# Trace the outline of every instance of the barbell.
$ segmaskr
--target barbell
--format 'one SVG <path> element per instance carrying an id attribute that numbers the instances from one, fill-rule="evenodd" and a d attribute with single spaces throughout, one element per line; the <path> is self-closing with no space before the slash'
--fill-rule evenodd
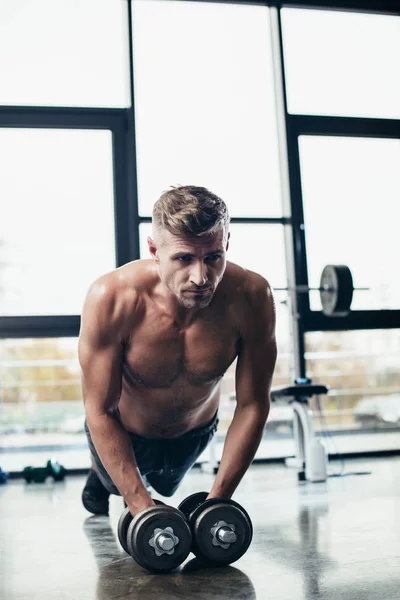
<path id="1" fill-rule="evenodd" d="M 278 288 L 272 288 L 276 291 L 286 291 L 296 293 L 307 293 L 310 291 L 319 291 L 322 311 L 326 316 L 333 317 L 343 317 L 348 315 L 350 311 L 354 291 L 366 291 L 370 288 L 355 288 L 353 284 L 353 280 L 350 268 L 345 265 L 328 265 L 324 267 L 321 275 L 319 287 L 311 287 L 304 285 L 300 285 L 292 287 Z"/>

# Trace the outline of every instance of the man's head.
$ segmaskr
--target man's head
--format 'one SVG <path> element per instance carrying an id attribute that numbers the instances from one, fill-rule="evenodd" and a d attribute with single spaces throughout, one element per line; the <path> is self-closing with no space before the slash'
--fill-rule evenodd
<path id="1" fill-rule="evenodd" d="M 226 204 L 217 196 L 204 187 L 190 186 L 180 186 L 164 192 L 154 206 L 152 219 L 153 227 L 153 238 L 148 238 L 150 253 L 158 264 L 160 279 L 185 308 L 203 308 L 211 302 L 214 292 L 224 273 L 226 266 L 226 251 L 229 245 L 229 214 Z"/>

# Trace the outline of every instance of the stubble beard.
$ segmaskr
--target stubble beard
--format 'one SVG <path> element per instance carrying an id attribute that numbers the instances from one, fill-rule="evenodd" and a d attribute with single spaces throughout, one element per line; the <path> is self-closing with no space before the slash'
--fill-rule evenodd
<path id="1" fill-rule="evenodd" d="M 202 309 L 207 307 L 211 302 L 213 296 L 211 295 L 203 299 L 199 300 L 191 299 L 183 296 L 179 296 L 178 299 L 181 305 L 188 309 Z"/>

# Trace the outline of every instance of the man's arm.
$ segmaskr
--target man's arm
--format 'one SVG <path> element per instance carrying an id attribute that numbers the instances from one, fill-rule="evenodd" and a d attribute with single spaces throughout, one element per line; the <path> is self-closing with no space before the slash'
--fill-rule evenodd
<path id="1" fill-rule="evenodd" d="M 115 417 L 115 412 L 120 398 L 122 382 L 123 336 L 124 317 L 117 302 L 116 294 L 109 284 L 99 279 L 90 289 L 83 308 L 79 341 L 79 358 L 82 370 L 82 386 L 86 418 L 93 442 L 104 466 L 133 514 L 154 504 L 141 479 L 130 440 L 125 429 Z"/>
<path id="2" fill-rule="evenodd" d="M 275 308 L 271 290 L 267 282 L 261 276 L 250 274 L 254 279 L 249 304 L 249 319 L 243 330 L 236 369 L 236 392 L 237 404 L 234 415 L 226 436 L 222 458 L 214 484 L 208 497 L 230 498 L 251 464 L 262 438 L 270 406 L 270 390 L 277 354 L 275 335 Z"/>

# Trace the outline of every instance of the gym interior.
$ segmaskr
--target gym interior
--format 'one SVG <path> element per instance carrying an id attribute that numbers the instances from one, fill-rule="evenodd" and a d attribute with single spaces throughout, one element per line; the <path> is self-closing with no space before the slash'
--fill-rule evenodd
<path id="1" fill-rule="evenodd" d="M 400 283 L 392 270 L 399 250 L 400 188 L 400 76 L 400 6 L 391 0 L 270 0 L 2 0 L 0 7 L 0 434 L 0 598 L 6 600 L 154 598 L 307 600 L 312 599 L 396 600 L 400 598 L 400 337 Z M 174 569 L 150 568 L 158 559 L 167 561 L 180 545 L 167 529 L 155 529 L 146 543 L 128 524 L 121 535 L 122 497 L 111 496 L 109 516 L 89 514 L 82 505 L 81 493 L 90 465 L 77 349 L 82 304 L 89 285 L 99 276 L 138 258 L 148 258 L 147 237 L 150 233 L 153 202 L 171 185 L 204 185 L 225 199 L 231 214 L 228 260 L 264 276 L 275 290 L 278 354 L 271 394 L 271 411 L 255 458 L 226 509 L 190 507 L 192 535 L 199 538 Z M 235 362 L 222 377 L 218 432 L 171 499 L 155 494 L 156 499 L 176 508 L 193 494 L 211 490 L 236 402 Z"/>

